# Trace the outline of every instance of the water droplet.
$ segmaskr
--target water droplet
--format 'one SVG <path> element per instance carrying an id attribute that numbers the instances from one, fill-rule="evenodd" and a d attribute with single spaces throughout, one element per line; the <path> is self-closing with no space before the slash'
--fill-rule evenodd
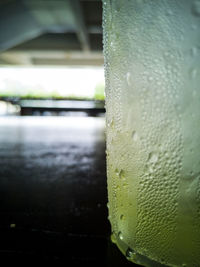
<path id="1" fill-rule="evenodd" d="M 121 230 L 119 233 L 118 231 L 118 236 L 120 240 L 123 240 L 123 236 Z"/>
<path id="2" fill-rule="evenodd" d="M 118 242 L 116 240 L 115 234 L 113 232 L 111 235 L 111 241 L 114 243 Z"/>
<path id="3" fill-rule="evenodd" d="M 115 173 L 118 177 L 119 175 L 119 171 L 116 167 L 115 172 Z"/>
<path id="4" fill-rule="evenodd" d="M 142 181 L 139 183 L 141 187 L 144 187 L 144 183 Z"/>
<path id="5" fill-rule="evenodd" d="M 198 51 L 198 48 L 196 47 L 192 47 L 191 50 L 191 54 L 193 57 L 197 55 Z"/>
<path id="6" fill-rule="evenodd" d="M 129 247 L 126 251 L 126 256 L 128 259 L 133 258 L 137 255 L 136 254 L 134 250 L 130 248 Z"/>
<path id="7" fill-rule="evenodd" d="M 120 188 L 119 184 L 118 183 L 115 187 L 116 190 L 119 190 Z"/>
<path id="8" fill-rule="evenodd" d="M 122 4 L 122 1 L 116 1 L 115 4 L 117 13 L 118 12 L 119 12 L 121 8 Z"/>
<path id="9" fill-rule="evenodd" d="M 114 126 L 114 120 L 112 119 L 110 125 L 112 129 Z"/>
<path id="10" fill-rule="evenodd" d="M 120 216 L 120 220 L 124 220 L 125 218 L 125 217 L 122 213 Z"/>
<path id="11" fill-rule="evenodd" d="M 128 185 L 128 183 L 123 183 L 123 187 L 126 188 Z"/>
<path id="12" fill-rule="evenodd" d="M 153 77 L 151 76 L 149 77 L 148 78 L 149 81 L 153 81 Z"/>
<path id="13" fill-rule="evenodd" d="M 191 176 L 195 175 L 193 174 L 195 173 L 191 170 L 189 174 Z"/>
<path id="14" fill-rule="evenodd" d="M 123 169 L 121 169 L 119 175 L 119 176 L 121 179 L 125 179 L 125 173 Z"/>
<path id="15" fill-rule="evenodd" d="M 169 9 L 166 11 L 166 15 L 169 16 L 173 15 L 173 14 L 172 10 Z"/>
<path id="16" fill-rule="evenodd" d="M 196 24 L 192 24 L 191 26 L 192 30 L 196 30 L 198 28 Z"/>
<path id="17" fill-rule="evenodd" d="M 197 77 L 197 69 L 193 68 L 190 70 L 190 76 L 193 80 L 194 79 Z"/>
<path id="18" fill-rule="evenodd" d="M 193 15 L 198 16 L 200 16 L 200 1 L 198 0 L 197 0 L 193 2 L 192 7 L 192 11 Z"/>
<path id="19" fill-rule="evenodd" d="M 131 73 L 129 72 L 127 72 L 126 77 L 127 83 L 130 87 L 131 83 Z"/>
<path id="20" fill-rule="evenodd" d="M 107 126 L 113 128 L 114 126 L 114 120 L 112 118 L 109 122 L 108 120 Z"/>
<path id="21" fill-rule="evenodd" d="M 153 152 L 149 153 L 148 161 L 151 163 L 156 163 L 158 160 L 158 156 L 157 152 Z"/>
<path id="22" fill-rule="evenodd" d="M 133 131 L 132 134 L 132 138 L 134 142 L 135 140 L 135 143 L 138 139 L 138 135 L 136 131 Z"/>

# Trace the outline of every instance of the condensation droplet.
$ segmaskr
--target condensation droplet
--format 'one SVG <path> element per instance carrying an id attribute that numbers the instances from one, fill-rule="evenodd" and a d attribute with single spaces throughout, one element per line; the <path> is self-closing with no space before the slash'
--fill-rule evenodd
<path id="1" fill-rule="evenodd" d="M 190 70 L 190 76 L 193 80 L 194 79 L 197 77 L 197 69 L 193 68 Z"/>
<path id="2" fill-rule="evenodd" d="M 123 183 L 123 188 L 126 188 L 128 185 L 128 183 Z"/>
<path id="3" fill-rule="evenodd" d="M 135 140 L 135 143 L 138 139 L 138 135 L 136 131 L 133 131 L 132 134 L 132 138 L 134 142 Z"/>
<path id="4" fill-rule="evenodd" d="M 131 83 L 131 76 L 130 72 L 127 72 L 126 77 L 127 83 L 130 87 Z"/>
<path id="5" fill-rule="evenodd" d="M 197 55 L 198 51 L 197 47 L 192 47 L 191 50 L 191 54 L 193 57 Z"/>
<path id="6" fill-rule="evenodd" d="M 118 231 L 118 236 L 120 240 L 123 240 L 123 235 L 121 231 L 119 233 Z"/>
<path id="7" fill-rule="evenodd" d="M 115 2 L 116 10 L 118 13 L 120 10 L 122 5 L 122 1 L 120 0 L 121 1 L 117 1 Z"/>
<path id="8" fill-rule="evenodd" d="M 114 120 L 112 118 L 110 121 L 108 121 L 107 125 L 108 127 L 112 127 L 113 129 L 114 124 Z"/>
<path id="9" fill-rule="evenodd" d="M 196 30 L 198 28 L 196 24 L 192 24 L 191 26 L 192 30 Z"/>
<path id="10" fill-rule="evenodd" d="M 169 9 L 166 11 L 166 15 L 169 16 L 173 15 L 173 13 L 171 9 Z"/>
<path id="11" fill-rule="evenodd" d="M 122 213 L 120 216 L 120 220 L 124 220 L 125 218 L 125 217 Z"/>
<path id="12" fill-rule="evenodd" d="M 125 173 L 123 169 L 121 169 L 119 173 L 119 177 L 122 179 L 125 179 Z"/>
<path id="13" fill-rule="evenodd" d="M 119 171 L 116 167 L 115 172 L 115 173 L 118 177 L 119 175 Z"/>
<path id="14" fill-rule="evenodd" d="M 136 254 L 133 249 L 129 248 L 126 250 L 126 256 L 128 259 L 135 258 L 133 257 L 137 255 Z"/>
<path id="15" fill-rule="evenodd" d="M 117 241 L 116 240 L 115 234 L 113 232 L 111 235 L 111 241 L 116 244 Z"/>
<path id="16" fill-rule="evenodd" d="M 151 163 L 156 163 L 158 160 L 158 156 L 157 152 L 153 152 L 149 153 L 148 161 Z"/>

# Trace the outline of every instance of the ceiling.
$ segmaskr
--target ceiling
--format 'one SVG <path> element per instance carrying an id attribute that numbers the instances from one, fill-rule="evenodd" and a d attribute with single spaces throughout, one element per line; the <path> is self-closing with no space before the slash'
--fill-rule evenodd
<path id="1" fill-rule="evenodd" d="M 11 65 L 31 66 L 52 65 L 92 65 L 103 66 L 102 43 L 102 4 L 101 0 L 15 0 L 0 0 L 0 66 Z"/>

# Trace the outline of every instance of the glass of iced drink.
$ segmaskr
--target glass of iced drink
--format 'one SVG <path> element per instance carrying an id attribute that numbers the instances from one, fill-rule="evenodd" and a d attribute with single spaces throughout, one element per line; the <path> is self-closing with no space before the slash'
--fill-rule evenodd
<path id="1" fill-rule="evenodd" d="M 200 266 L 200 0 L 103 0 L 104 53 L 105 61 L 106 101 L 107 166 L 109 219 L 112 227 L 112 239 L 127 258 L 131 261 L 146 266 Z"/>

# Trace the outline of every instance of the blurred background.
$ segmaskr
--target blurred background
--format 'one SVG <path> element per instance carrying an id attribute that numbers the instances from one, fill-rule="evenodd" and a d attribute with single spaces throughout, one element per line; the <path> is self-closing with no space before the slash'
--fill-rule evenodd
<path id="1" fill-rule="evenodd" d="M 6 115 L 14 114 L 27 115 L 72 115 L 69 112 L 75 111 L 80 112 L 85 109 L 91 109 L 91 112 L 97 113 L 96 107 L 100 113 L 104 113 L 104 80 L 103 65 L 102 42 L 102 1 L 54 0 L 0 0 L 0 66 L 1 70 L 0 77 L 0 113 Z M 75 102 L 63 100 L 76 100 Z M 77 116 L 79 113 L 72 113 Z"/>
<path id="2" fill-rule="evenodd" d="M 74 266 L 129 266 L 129 262 L 121 254 L 110 241 L 111 228 L 107 218 L 107 202 L 105 140 L 105 106 L 102 33 L 102 1 L 95 0 L 0 0 L 0 219 L 0 257 L 2 262 L 13 263 L 19 263 L 27 266 L 39 263 L 53 263 L 57 266 L 61 265 Z"/>

